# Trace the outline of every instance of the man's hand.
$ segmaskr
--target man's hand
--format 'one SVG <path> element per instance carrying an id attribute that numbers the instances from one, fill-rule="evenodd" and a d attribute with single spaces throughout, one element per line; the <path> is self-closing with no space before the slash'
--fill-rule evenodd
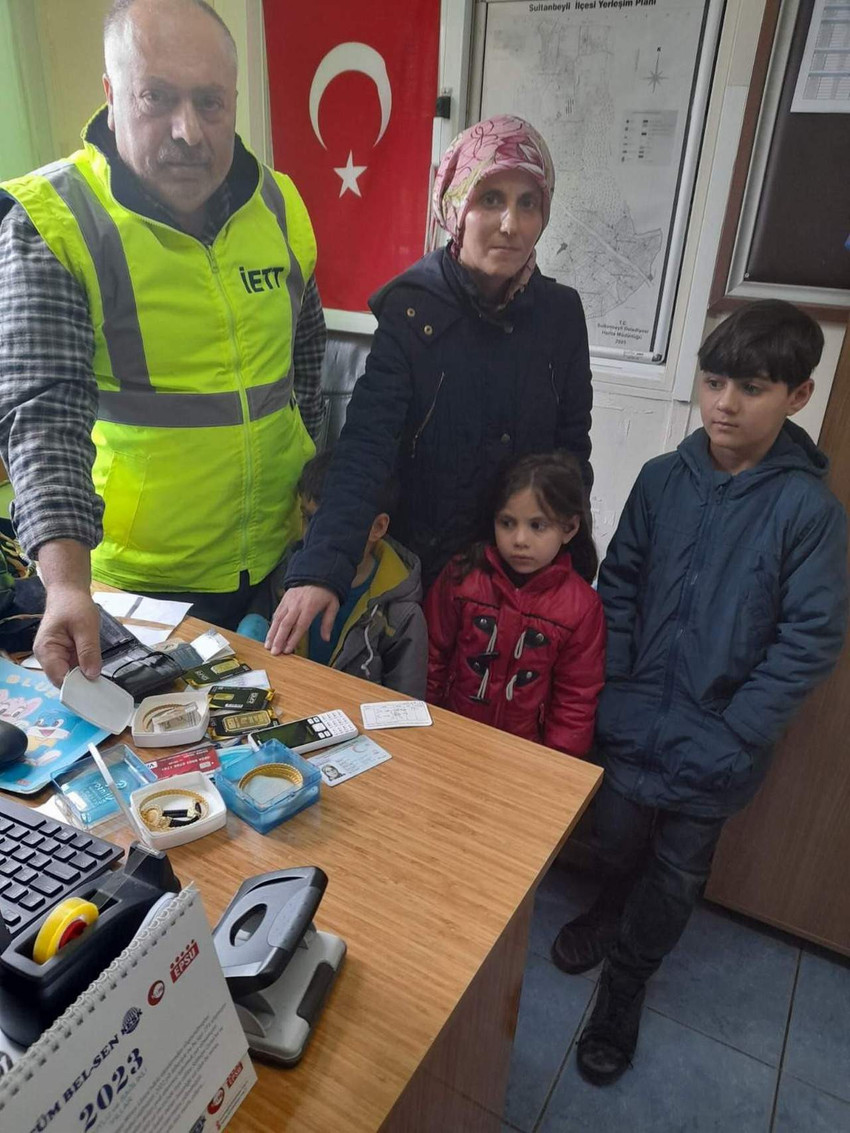
<path id="1" fill-rule="evenodd" d="M 99 613 L 90 593 L 90 554 L 88 548 L 73 540 L 61 539 L 42 544 L 38 552 L 39 571 L 46 588 L 46 609 L 34 645 L 34 653 L 53 685 L 60 686 L 69 669 L 79 666 L 86 677 L 93 679 L 99 675 L 101 668 L 101 656 L 99 640 Z"/>
<path id="2" fill-rule="evenodd" d="M 86 677 L 93 679 L 99 675 L 101 668 L 101 654 L 99 640 L 99 617 L 98 610 L 89 592 L 72 587 L 66 588 L 54 586 L 48 591 L 45 614 L 34 643 L 34 652 L 46 675 L 54 685 L 60 686 L 67 672 L 78 665 Z"/>
<path id="3" fill-rule="evenodd" d="M 335 593 L 325 587 L 314 585 L 304 585 L 288 590 L 275 611 L 265 644 L 272 654 L 292 653 L 296 648 L 318 614 L 323 614 L 320 633 L 324 641 L 329 641 L 340 603 Z"/>

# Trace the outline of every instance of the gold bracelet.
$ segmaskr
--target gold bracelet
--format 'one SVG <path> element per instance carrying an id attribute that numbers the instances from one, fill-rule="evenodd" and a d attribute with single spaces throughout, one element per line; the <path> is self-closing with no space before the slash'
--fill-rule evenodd
<path id="1" fill-rule="evenodd" d="M 240 790 L 245 791 L 247 784 L 256 777 L 263 777 L 284 779 L 293 784 L 297 790 L 303 785 L 303 776 L 300 771 L 288 764 L 276 762 L 265 764 L 254 767 L 242 776 L 237 785 Z"/>
<path id="2" fill-rule="evenodd" d="M 146 711 L 141 722 L 141 730 L 149 733 L 164 732 L 172 730 L 176 716 L 178 728 L 195 726 L 200 720 L 200 711 L 197 701 L 188 701 L 183 703 L 175 702 L 158 705 Z"/>
<path id="3" fill-rule="evenodd" d="M 209 810 L 207 800 L 201 795 L 190 790 L 167 789 L 154 792 L 145 796 L 139 805 L 139 812 L 143 822 L 151 831 L 161 831 L 171 829 L 173 825 L 171 817 L 164 814 L 161 807 L 152 805 L 156 800 L 169 797 L 187 799 L 194 803 L 198 813 L 184 824 L 189 825 L 206 817 Z"/>

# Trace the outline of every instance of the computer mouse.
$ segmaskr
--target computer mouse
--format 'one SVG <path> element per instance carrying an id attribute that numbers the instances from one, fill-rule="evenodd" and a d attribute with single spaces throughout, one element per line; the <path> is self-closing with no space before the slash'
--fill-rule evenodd
<path id="1" fill-rule="evenodd" d="M 0 767 L 10 764 L 22 758 L 26 752 L 28 744 L 28 734 L 15 725 L 4 720 L 0 720 Z"/>

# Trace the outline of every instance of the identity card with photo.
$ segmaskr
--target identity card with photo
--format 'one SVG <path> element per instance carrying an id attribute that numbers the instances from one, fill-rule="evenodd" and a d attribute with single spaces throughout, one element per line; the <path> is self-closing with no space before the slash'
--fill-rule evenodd
<path id="1" fill-rule="evenodd" d="M 333 787 L 373 767 L 390 759 L 391 755 L 366 736 L 360 735 L 354 739 L 312 756 L 307 757 L 307 761 L 318 767 L 326 784 Z"/>

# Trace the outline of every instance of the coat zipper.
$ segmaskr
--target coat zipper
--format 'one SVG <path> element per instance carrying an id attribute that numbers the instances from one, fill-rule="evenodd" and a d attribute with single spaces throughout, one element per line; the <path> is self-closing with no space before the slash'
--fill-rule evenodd
<path id="1" fill-rule="evenodd" d="M 419 427 L 414 434 L 411 445 L 411 461 L 415 456 L 416 446 L 419 438 L 429 422 L 433 414 L 436 404 L 445 376 L 445 371 L 441 371 L 440 377 L 438 383 L 433 399 L 424 419 Z"/>
<path id="2" fill-rule="evenodd" d="M 653 755 L 662 724 L 670 708 L 675 680 L 679 652 L 696 591 L 696 586 L 705 560 L 708 543 L 708 536 L 714 512 L 718 504 L 716 500 L 716 492 L 712 490 L 700 528 L 692 562 L 692 568 L 684 584 L 678 622 L 668 657 L 661 703 L 646 744 L 644 768 L 638 781 L 639 786 L 646 769 L 647 762 Z M 725 491 L 725 485 L 720 491 Z"/>
<path id="3" fill-rule="evenodd" d="M 550 382 L 554 398 L 556 403 L 556 407 L 560 409 L 560 396 L 556 387 L 553 363 L 549 362 L 549 366 Z"/>
<path id="4" fill-rule="evenodd" d="M 214 280 L 224 303 L 233 358 L 233 367 L 238 386 L 239 397 L 242 414 L 242 426 L 246 465 L 246 486 L 242 517 L 241 544 L 241 569 L 248 569 L 248 518 L 253 487 L 253 459 L 250 436 L 250 413 L 235 333 L 235 319 L 232 307 L 221 279 L 219 266 L 211 246 L 204 245 Z"/>

